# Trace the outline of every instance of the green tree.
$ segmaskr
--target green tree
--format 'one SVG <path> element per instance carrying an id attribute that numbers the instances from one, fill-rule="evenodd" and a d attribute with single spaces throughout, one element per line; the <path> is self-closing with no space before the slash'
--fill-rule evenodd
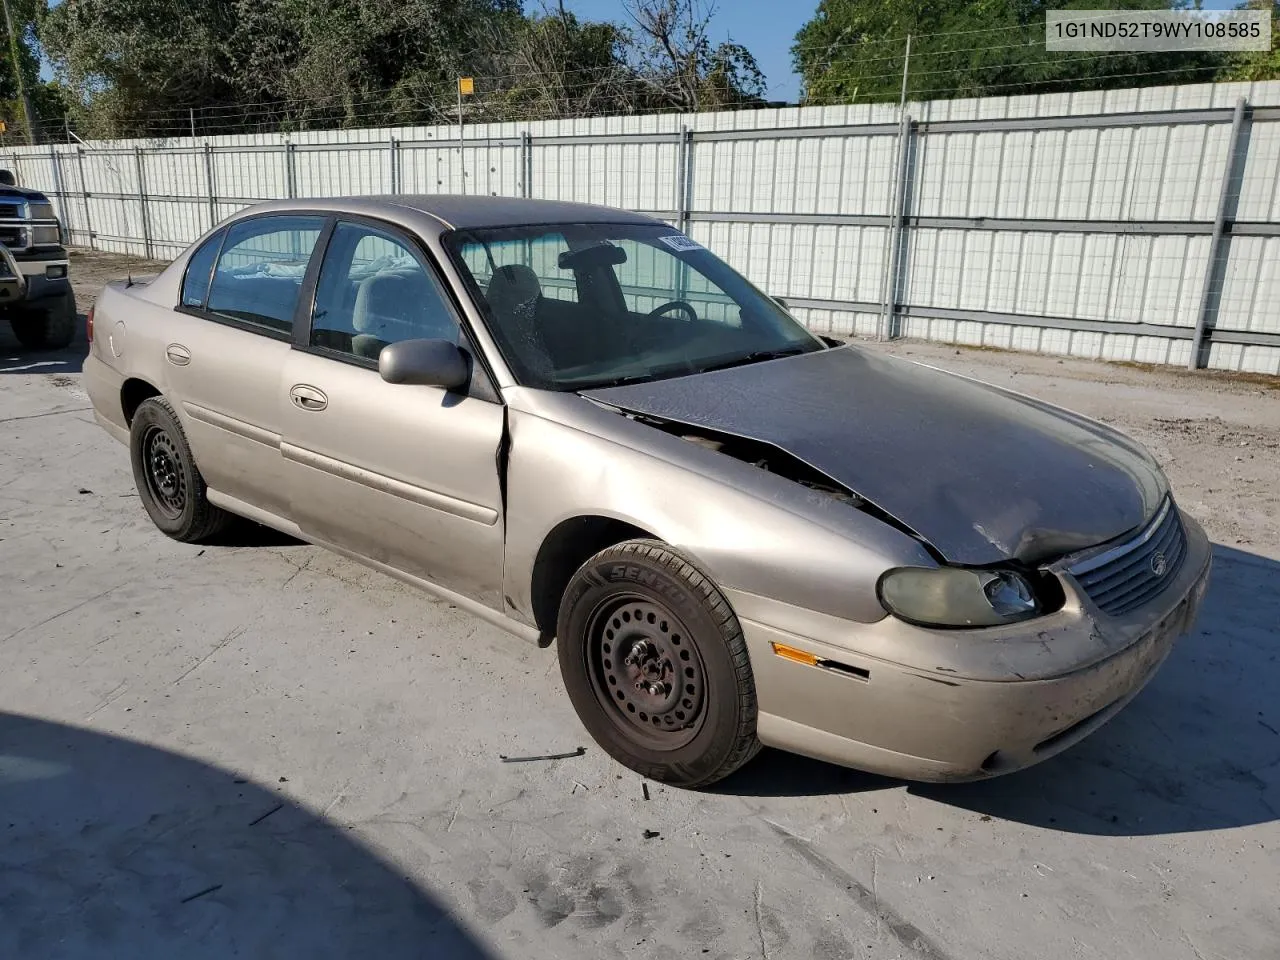
<path id="1" fill-rule="evenodd" d="M 9 0 L 8 6 L 15 36 L 0 43 L 0 118 L 6 125 L 7 139 L 23 142 L 27 139 L 26 121 L 18 89 L 17 76 L 19 72 L 32 103 L 37 123 L 41 117 L 61 117 L 60 113 L 49 112 L 57 109 L 58 103 L 43 90 L 39 78 L 38 46 L 35 39 L 35 29 L 38 18 L 43 9 L 43 0 Z M 12 51 L 16 47 L 18 60 L 16 72 Z"/>
<path id="2" fill-rule="evenodd" d="M 1237 53 L 1230 56 L 1227 63 L 1216 79 L 1231 81 L 1259 81 L 1280 79 L 1280 0 L 1251 0 L 1245 5 L 1248 9 L 1263 10 L 1271 9 L 1272 39 L 1272 49 L 1268 51 L 1253 51 Z"/>
<path id="3" fill-rule="evenodd" d="M 490 33 L 487 61 L 497 73 L 482 81 L 479 98 L 481 118 L 504 119 L 514 117 L 537 119 L 582 116 L 627 109 L 634 97 L 634 77 L 625 61 L 630 37 L 618 24 L 603 22 L 583 22 L 560 5 L 554 12 L 548 8 Z"/>
<path id="4" fill-rule="evenodd" d="M 760 102 L 765 88 L 765 78 L 754 57 L 746 47 L 730 41 L 713 44 L 710 38 L 710 24 L 716 8 L 706 0 L 625 0 L 624 5 L 634 25 L 628 57 L 644 88 L 640 103 L 646 109 L 672 108 L 693 111 Z"/>
<path id="5" fill-rule="evenodd" d="M 40 41 L 76 101 L 79 123 L 90 136 L 115 136 L 141 133 L 135 122 L 139 116 L 167 117 L 192 104 L 229 103 L 237 93 L 229 79 L 233 67 L 227 56 L 227 40 L 236 25 L 231 0 L 66 0 L 46 13 L 39 27 Z"/>
<path id="6" fill-rule="evenodd" d="M 457 74 L 479 48 L 480 29 L 521 18 L 517 0 L 75 0 L 65 0 L 42 19 L 39 36 L 60 77 L 75 94 L 86 128 L 96 137 L 182 131 L 190 109 L 196 111 L 199 128 L 207 132 L 326 123 L 412 122 L 436 118 Z"/>
<path id="7" fill-rule="evenodd" d="M 898 0 L 822 0 L 814 17 L 799 30 L 792 51 L 794 64 L 804 80 L 806 101 L 813 103 L 896 100 L 900 94 L 905 35 L 913 35 L 908 76 L 908 96 L 921 99 L 1033 93 L 1208 81 L 1226 59 L 1217 53 L 1113 53 L 1048 52 L 1045 48 L 1045 13 L 1060 9 L 1177 9 L 1186 5 L 1179 0 L 983 0 L 971 3 L 954 0 L 925 7 Z"/>
<path id="8" fill-rule="evenodd" d="M 69 92 L 82 134 L 100 137 L 180 135 L 194 123 L 197 134 L 308 128 L 316 126 L 399 125 L 453 120 L 456 113 L 455 82 L 460 75 L 478 77 L 476 96 L 466 102 L 467 115 L 475 120 L 530 119 L 661 109 L 706 109 L 758 100 L 764 80 L 752 55 L 737 43 L 712 43 L 707 30 L 713 8 L 704 0 L 626 0 L 632 24 L 589 22 L 567 13 L 562 4 L 525 15 L 519 0 L 64 0 L 41 18 L 38 33 L 59 79 Z"/>

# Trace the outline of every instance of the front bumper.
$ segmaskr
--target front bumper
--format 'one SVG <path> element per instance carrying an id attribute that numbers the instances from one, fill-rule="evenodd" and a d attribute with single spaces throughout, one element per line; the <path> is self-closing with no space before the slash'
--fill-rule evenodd
<path id="1" fill-rule="evenodd" d="M 985 778 L 1022 769 L 1066 749 L 1103 725 L 1140 691 L 1198 615 L 1211 567 L 1211 545 L 1199 525 L 1183 514 L 1188 553 L 1172 583 L 1148 604 L 1121 617 L 1106 617 L 1084 600 L 1072 597 L 1060 614 L 1008 627 L 978 631 L 929 631 L 889 618 L 871 625 L 809 616 L 789 618 L 774 602 L 729 592 L 747 641 L 758 694 L 760 740 L 766 744 L 843 765 L 910 780 L 955 781 Z M 774 642 L 810 652 L 845 669 L 810 666 L 775 655 Z M 914 652 L 916 663 L 895 662 L 883 655 L 891 647 Z M 801 622 L 811 626 L 804 634 L 793 631 Z"/>
<path id="2" fill-rule="evenodd" d="M 63 295 L 71 289 L 68 273 L 69 267 L 65 249 L 57 248 L 34 252 L 14 252 L 4 248 L 0 252 L 0 306 L 53 298 Z"/>

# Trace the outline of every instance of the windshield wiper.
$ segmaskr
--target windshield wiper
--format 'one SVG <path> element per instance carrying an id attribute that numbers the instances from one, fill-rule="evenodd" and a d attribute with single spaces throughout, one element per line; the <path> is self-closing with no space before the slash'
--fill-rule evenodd
<path id="1" fill-rule="evenodd" d="M 613 378 L 591 381 L 584 384 L 574 385 L 568 388 L 574 391 L 594 390 L 627 385 L 650 381 L 655 378 L 650 374 L 635 374 Z"/>
<path id="2" fill-rule="evenodd" d="M 757 351 L 725 361 L 713 363 L 700 368 L 699 372 L 707 372 L 735 367 L 790 356 L 798 355 L 809 352 L 805 347 L 796 345 L 790 347 L 767 350 Z"/>
<path id="3" fill-rule="evenodd" d="M 631 374 L 591 381 L 572 385 L 566 388 L 575 391 L 586 391 L 649 382 L 692 374 L 702 371 L 684 362 L 682 362 L 652 369 L 645 373 Z"/>

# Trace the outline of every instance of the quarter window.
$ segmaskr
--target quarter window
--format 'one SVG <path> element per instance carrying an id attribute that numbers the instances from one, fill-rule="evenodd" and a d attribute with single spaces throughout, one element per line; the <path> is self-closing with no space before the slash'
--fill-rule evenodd
<path id="1" fill-rule="evenodd" d="M 309 344 L 375 362 L 384 346 L 407 339 L 443 339 L 459 344 L 460 329 L 437 281 L 406 243 L 393 235 L 355 223 L 339 223 L 330 239 L 320 273 L 313 310 Z"/>
<path id="2" fill-rule="evenodd" d="M 203 307 L 208 297 L 213 267 L 222 244 L 224 232 L 220 231 L 205 242 L 189 259 L 183 283 L 181 302 L 183 306 L 194 307 Z"/>
<path id="3" fill-rule="evenodd" d="M 208 310 L 273 332 L 286 334 L 291 331 L 294 313 L 309 260 L 323 226 L 323 219 L 318 217 L 265 217 L 240 222 L 230 227 L 213 275 L 206 306 Z"/>

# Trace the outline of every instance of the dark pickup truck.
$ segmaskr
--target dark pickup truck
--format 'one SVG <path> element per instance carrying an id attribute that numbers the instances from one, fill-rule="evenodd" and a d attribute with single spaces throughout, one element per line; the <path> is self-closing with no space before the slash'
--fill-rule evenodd
<path id="1" fill-rule="evenodd" d="M 68 254 L 63 244 L 62 231 L 48 197 L 38 191 L 18 186 L 12 171 L 0 169 L 0 313 L 8 318 L 16 338 L 27 349 L 60 349 L 69 345 L 75 335 L 77 312 L 69 275 Z"/>

